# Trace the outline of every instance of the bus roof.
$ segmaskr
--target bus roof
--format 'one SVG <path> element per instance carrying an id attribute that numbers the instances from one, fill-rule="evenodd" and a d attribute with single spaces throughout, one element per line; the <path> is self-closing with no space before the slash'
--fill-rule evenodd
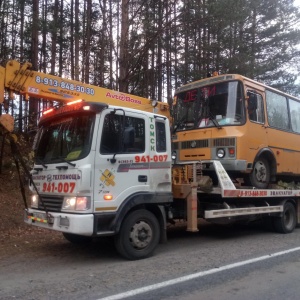
<path id="1" fill-rule="evenodd" d="M 226 81 L 239 80 L 245 82 L 243 83 L 248 82 L 255 85 L 257 89 L 263 90 L 267 89 L 281 94 L 287 97 L 289 97 L 295 99 L 300 100 L 300 99 L 296 97 L 279 90 L 271 87 L 262 83 L 244 76 L 239 74 L 222 74 L 224 75 L 219 75 L 211 77 L 204 78 L 184 85 L 176 89 L 175 94 L 175 95 L 182 92 L 192 89 L 216 83 L 218 83 Z"/>

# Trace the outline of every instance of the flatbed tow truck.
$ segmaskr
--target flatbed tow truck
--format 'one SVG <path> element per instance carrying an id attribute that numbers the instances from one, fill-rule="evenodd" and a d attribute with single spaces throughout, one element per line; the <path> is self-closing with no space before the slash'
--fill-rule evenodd
<path id="1" fill-rule="evenodd" d="M 74 243 L 86 243 L 95 238 L 113 236 L 117 251 L 126 259 L 141 259 L 152 255 L 158 244 L 167 240 L 167 228 L 169 223 L 174 224 L 179 220 L 187 220 L 187 231 L 197 232 L 199 218 L 218 224 L 245 222 L 263 218 L 270 221 L 275 230 L 282 233 L 291 233 L 300 222 L 300 189 L 258 189 L 241 187 L 238 183 L 233 183 L 220 161 L 189 161 L 178 163 L 173 155 L 170 128 L 170 117 L 164 104 L 158 104 L 159 109 L 153 110 L 156 104 L 152 105 L 148 99 L 138 100 L 146 105 L 138 105 L 107 96 L 117 92 L 104 89 L 97 95 L 98 88 L 89 86 L 89 90 L 82 84 L 30 70 L 29 66 L 21 68 L 16 62 L 10 62 L 10 66 L 15 66 L 14 76 L 5 68 L 0 69 L 0 91 L 28 94 L 33 91 L 35 95 L 61 102 L 67 92 L 66 87 L 84 92 L 88 99 L 84 101 L 76 99 L 83 95 L 75 95 L 62 106 L 52 108 L 44 113 L 39 122 L 39 127 L 34 146 L 35 153 L 34 166 L 29 175 L 32 194 L 29 207 L 25 208 L 25 222 L 30 225 L 62 232 L 66 239 Z M 212 164 L 218 179 L 216 185 L 203 169 L 203 164 Z M 3 130 L 12 131 L 11 117 L 0 118 Z M 22 80 L 22 73 L 32 74 L 26 80 Z M 12 82 L 22 82 L 21 85 L 12 86 Z M 87 96 L 91 89 L 95 90 L 94 95 Z"/>
<path id="2" fill-rule="evenodd" d="M 193 183 L 187 185 L 186 194 L 184 191 L 186 186 L 182 182 L 178 184 L 173 184 L 173 190 L 175 198 L 189 199 L 190 205 L 187 222 L 189 231 L 198 231 L 197 222 L 199 215 L 199 211 L 201 212 L 200 216 L 211 223 L 226 224 L 242 221 L 252 221 L 261 218 L 271 221 L 271 224 L 277 232 L 284 233 L 291 233 L 300 222 L 299 212 L 300 206 L 300 189 L 284 189 L 276 187 L 276 185 L 269 189 L 256 189 L 249 187 L 242 187 L 238 184 L 234 184 L 226 171 L 220 161 L 215 160 L 213 161 L 194 162 L 192 165 L 187 166 L 193 172 L 193 176 L 188 180 Z M 215 172 L 218 178 L 218 185 L 213 187 L 208 176 L 197 175 L 197 170 L 201 169 L 201 164 L 209 163 L 213 164 Z M 192 173 L 188 170 L 183 170 L 182 173 Z M 176 166 L 175 169 L 183 167 Z M 189 190 L 192 191 L 188 196 Z"/>

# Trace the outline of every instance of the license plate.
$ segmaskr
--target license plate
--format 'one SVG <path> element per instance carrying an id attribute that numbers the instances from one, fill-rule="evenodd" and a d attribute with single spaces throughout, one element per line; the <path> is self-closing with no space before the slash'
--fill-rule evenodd
<path id="1" fill-rule="evenodd" d="M 27 216 L 27 217 L 33 221 L 38 222 L 44 223 L 48 223 L 48 221 L 45 213 L 33 213 Z"/>

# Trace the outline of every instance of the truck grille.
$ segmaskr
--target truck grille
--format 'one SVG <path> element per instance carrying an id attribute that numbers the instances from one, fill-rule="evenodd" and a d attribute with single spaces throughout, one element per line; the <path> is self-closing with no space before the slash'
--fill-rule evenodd
<path id="1" fill-rule="evenodd" d="M 43 203 L 40 199 L 38 208 L 42 210 L 45 210 L 45 205 L 46 207 L 46 209 L 50 212 L 60 212 L 61 210 L 62 205 L 63 201 L 63 197 L 59 196 L 43 196 L 41 197 L 43 201 Z"/>

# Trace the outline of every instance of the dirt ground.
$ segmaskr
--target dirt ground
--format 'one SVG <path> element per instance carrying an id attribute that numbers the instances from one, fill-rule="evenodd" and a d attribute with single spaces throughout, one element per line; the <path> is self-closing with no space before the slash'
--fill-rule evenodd
<path id="1" fill-rule="evenodd" d="M 0 259 L 6 257 L 24 253 L 38 249 L 33 246 L 39 243 L 49 243 L 49 240 L 63 240 L 62 234 L 30 226 L 23 222 L 25 206 L 20 187 L 20 184 L 16 166 L 11 154 L 11 149 L 8 143 L 5 143 L 2 152 L 2 157 L 0 173 Z M 23 138 L 18 136 L 18 147 L 21 152 L 25 163 L 29 165 L 29 160 L 31 148 L 31 143 Z M 29 191 L 27 187 L 26 177 L 21 169 L 23 182 L 25 187 L 27 202 L 29 201 Z"/>
<path id="2" fill-rule="evenodd" d="M 27 251 L 36 249 L 36 247 L 31 247 L 37 243 L 49 243 L 49 239 L 54 240 L 59 240 L 63 239 L 62 235 L 59 233 L 46 230 L 30 226 L 24 223 L 23 219 L 24 217 L 24 211 L 25 205 L 22 198 L 19 181 L 15 173 L 5 172 L 0 175 L 1 184 L 0 182 L 0 258 L 7 256 L 13 256 L 11 255 L 26 253 Z M 28 190 L 26 193 L 28 198 Z"/>

